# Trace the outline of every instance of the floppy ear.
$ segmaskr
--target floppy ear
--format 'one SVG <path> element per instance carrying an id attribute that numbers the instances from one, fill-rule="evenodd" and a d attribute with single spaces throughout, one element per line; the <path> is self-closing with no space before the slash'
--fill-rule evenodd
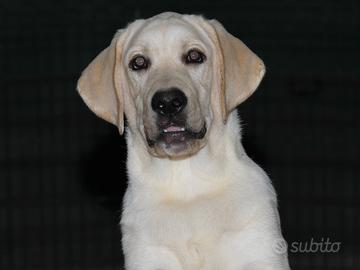
<path id="1" fill-rule="evenodd" d="M 263 61 L 256 55 L 241 41 L 227 32 L 223 26 L 217 20 L 211 20 L 210 23 L 213 27 L 216 33 L 215 45 L 218 52 L 217 55 L 218 59 L 217 63 L 220 74 L 221 85 L 218 91 L 222 91 L 219 94 L 221 101 L 221 111 L 224 122 L 226 122 L 228 114 L 244 101 L 255 91 L 264 75 L 265 71 L 265 67 Z"/>
<path id="2" fill-rule="evenodd" d="M 121 135 L 124 130 L 124 116 L 123 91 L 120 86 L 119 80 L 121 79 L 119 71 L 120 67 L 122 44 L 120 36 L 121 32 L 118 32 L 114 37 L 110 45 L 99 54 L 87 67 L 82 73 L 77 85 L 77 89 L 80 95 L 88 107 L 98 116 L 119 127 L 118 128 Z"/>

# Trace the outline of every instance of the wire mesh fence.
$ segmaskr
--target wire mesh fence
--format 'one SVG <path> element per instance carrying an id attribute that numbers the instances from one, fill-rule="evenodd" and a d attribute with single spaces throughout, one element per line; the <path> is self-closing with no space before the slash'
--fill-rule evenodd
<path id="1" fill-rule="evenodd" d="M 90 113 L 75 91 L 76 81 L 81 71 L 101 49 L 107 46 L 114 32 L 136 18 L 147 17 L 166 10 L 200 14 L 220 20 L 230 32 L 239 37 L 262 58 L 267 66 L 267 75 L 257 92 L 239 108 L 243 123 L 243 141 L 249 155 L 269 173 L 278 192 L 283 231 L 289 245 L 289 257 L 293 269 L 330 269 L 353 270 L 360 268 L 360 227 L 359 104 L 359 67 L 355 65 L 359 60 L 359 23 L 355 1 L 348 5 L 324 1 L 306 2 L 282 1 L 274 3 L 258 0 L 238 3 L 229 1 L 212 2 L 200 1 L 185 3 L 153 1 L 128 1 L 54 2 L 36 1 L 25 3 L 15 1 L 1 4 L 0 13 L 0 67 L 1 71 L 0 110 L 0 269 L 122 269 L 121 235 L 118 225 L 122 197 L 126 184 L 125 162 L 126 156 L 125 144 L 115 128 Z M 324 243 L 328 240 L 342 243 L 338 252 L 299 252 L 299 244 Z"/>

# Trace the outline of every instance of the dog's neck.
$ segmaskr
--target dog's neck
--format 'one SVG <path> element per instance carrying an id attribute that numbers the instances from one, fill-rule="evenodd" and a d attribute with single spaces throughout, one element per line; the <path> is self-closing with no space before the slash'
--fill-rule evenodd
<path id="1" fill-rule="evenodd" d="M 159 192 L 159 196 L 165 196 L 161 199 L 168 200 L 178 200 L 187 201 L 201 196 L 205 196 L 226 187 L 231 184 L 232 179 L 226 179 L 227 171 L 232 171 L 237 168 L 241 159 L 246 158 L 246 155 L 241 143 L 240 125 L 236 110 L 230 114 L 226 124 L 218 121 L 212 125 L 210 130 L 207 144 L 199 152 L 192 156 L 182 160 L 172 160 L 164 158 L 159 158 L 149 155 L 148 151 L 143 139 L 135 135 L 132 131 L 127 132 L 128 156 L 127 162 L 129 181 L 129 186 L 136 185 L 136 190 L 141 190 L 141 187 L 153 188 L 155 192 Z"/>

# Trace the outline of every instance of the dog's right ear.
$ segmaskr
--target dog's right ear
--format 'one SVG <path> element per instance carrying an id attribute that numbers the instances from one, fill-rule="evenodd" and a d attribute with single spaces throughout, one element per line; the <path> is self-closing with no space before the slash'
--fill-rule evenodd
<path id="1" fill-rule="evenodd" d="M 124 104 L 123 91 L 120 86 L 119 80 L 121 80 L 120 73 L 122 46 L 122 37 L 123 31 L 119 31 L 114 37 L 110 45 L 105 49 L 86 67 L 78 81 L 77 85 L 77 89 L 80 95 L 88 107 L 98 116 L 118 127 L 120 134 L 122 134 L 124 130 Z"/>
<path id="2" fill-rule="evenodd" d="M 224 27 L 216 20 L 211 20 L 209 22 L 213 29 L 208 30 L 211 35 L 217 51 L 215 60 L 217 67 L 213 69 L 218 70 L 219 74 L 218 76 L 220 84 L 217 89 L 221 102 L 221 111 L 224 123 L 226 121 L 228 116 L 235 108 L 249 97 L 256 89 L 264 76 L 265 68 L 263 61 L 254 53 L 241 41 L 226 31 Z"/>

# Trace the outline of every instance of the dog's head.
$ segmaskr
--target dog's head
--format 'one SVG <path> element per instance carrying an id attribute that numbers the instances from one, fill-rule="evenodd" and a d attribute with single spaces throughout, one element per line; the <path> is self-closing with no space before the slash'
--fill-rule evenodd
<path id="1" fill-rule="evenodd" d="M 141 136 L 151 154 L 159 157 L 182 158 L 195 154 L 206 144 L 209 134 L 215 123 L 225 123 L 229 113 L 255 91 L 265 72 L 264 63 L 239 40 L 230 34 L 215 20 L 208 21 L 199 16 L 164 13 L 146 20 L 137 20 L 116 34 L 109 47 L 101 52 L 84 71 L 78 82 L 78 90 L 87 105 L 100 117 L 118 126 L 121 134 L 124 127 L 124 112 L 127 118 L 130 132 Z"/>

